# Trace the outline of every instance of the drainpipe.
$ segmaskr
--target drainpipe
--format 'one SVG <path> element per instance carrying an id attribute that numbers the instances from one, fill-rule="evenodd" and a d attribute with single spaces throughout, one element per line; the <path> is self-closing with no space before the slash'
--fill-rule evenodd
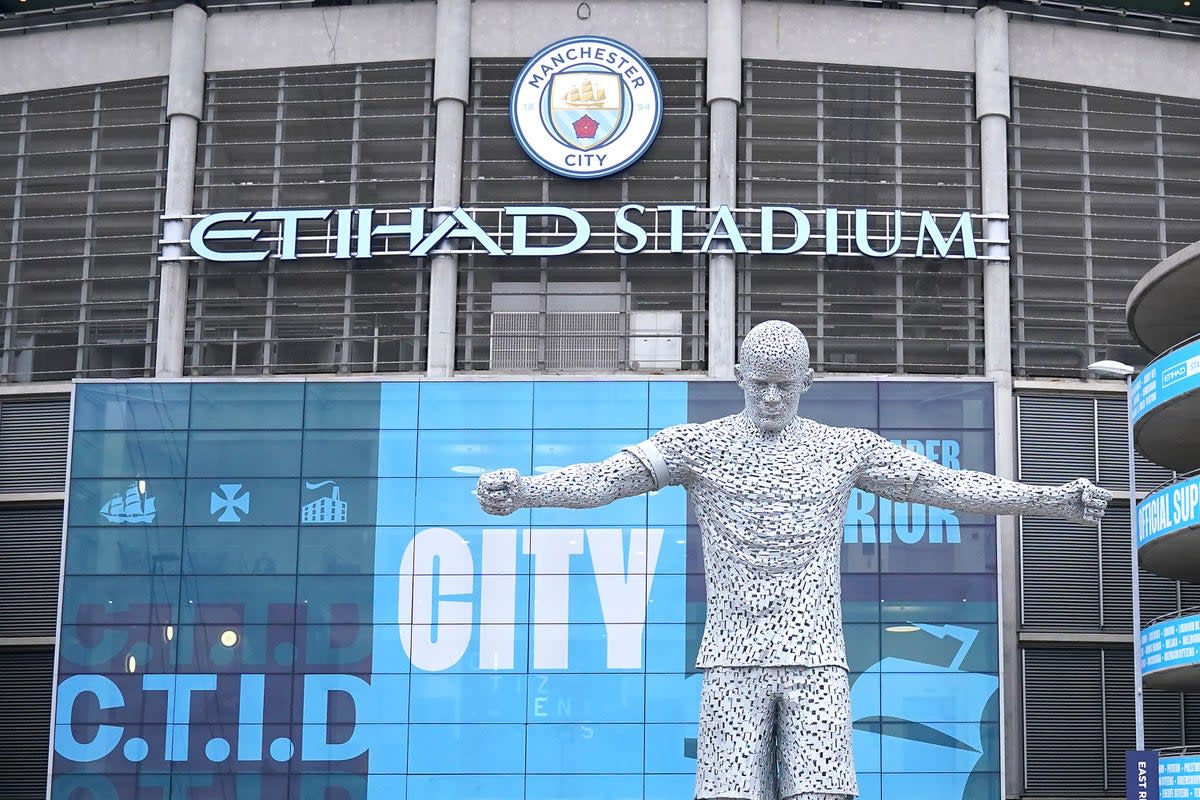
<path id="1" fill-rule="evenodd" d="M 707 100 L 709 107 L 709 165 L 708 206 L 715 208 L 725 205 L 736 207 L 738 108 L 742 98 L 742 15 L 741 0 L 707 0 Z M 735 255 L 728 251 L 715 251 L 709 254 L 708 275 L 708 375 L 725 381 L 733 378 L 736 338 L 736 290 Z"/>

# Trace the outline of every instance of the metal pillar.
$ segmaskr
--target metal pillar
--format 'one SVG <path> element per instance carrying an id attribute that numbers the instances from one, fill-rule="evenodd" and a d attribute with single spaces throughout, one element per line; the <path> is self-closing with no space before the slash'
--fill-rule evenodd
<path id="1" fill-rule="evenodd" d="M 188 224 L 184 218 L 193 212 L 193 201 L 198 123 L 203 110 L 205 49 L 207 14 L 198 7 L 190 4 L 179 6 L 173 11 L 167 99 L 168 145 L 164 208 L 163 249 L 160 274 L 155 374 L 159 377 L 177 377 L 182 376 L 188 281 L 187 262 L 180 260 L 183 255 L 181 241 L 188 235 Z"/>
<path id="2" fill-rule="evenodd" d="M 990 6 L 977 10 L 975 17 L 976 117 L 979 123 L 982 212 L 988 219 L 984 233 L 989 241 L 983 268 L 984 373 L 995 382 L 995 474 L 1008 479 L 1016 479 L 1016 427 L 1011 354 L 1011 317 L 1008 230 L 1008 122 L 1011 114 L 1009 56 L 1008 16 L 1001 8 Z M 1001 634 L 1001 775 L 1006 798 L 1023 794 L 1021 702 L 1021 663 L 1017 637 L 1019 610 L 1017 588 L 1019 567 L 1016 519 L 1007 515 L 997 519 L 998 568 L 1000 585 L 999 619 Z"/>
<path id="3" fill-rule="evenodd" d="M 708 205 L 715 208 L 725 204 L 733 208 L 736 204 L 738 108 L 742 98 L 742 32 L 741 0 L 710 0 L 707 4 L 707 101 L 709 105 L 709 170 Z M 711 378 L 732 379 L 736 348 L 736 302 L 735 257 L 731 252 L 714 252 L 709 256 L 708 275 L 708 371 Z"/>
<path id="4" fill-rule="evenodd" d="M 462 160 L 465 107 L 468 99 L 470 66 L 471 0 L 438 0 L 437 10 L 433 94 L 437 114 L 433 200 L 434 210 L 451 210 L 459 206 L 461 199 Z M 427 374 L 431 377 L 448 377 L 454 372 L 457 292 L 457 258 L 453 253 L 435 253 L 431 261 Z"/>

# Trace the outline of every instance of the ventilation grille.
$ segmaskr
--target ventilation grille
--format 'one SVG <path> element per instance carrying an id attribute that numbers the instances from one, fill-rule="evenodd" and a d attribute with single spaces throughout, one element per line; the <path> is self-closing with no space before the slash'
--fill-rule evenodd
<path id="1" fill-rule="evenodd" d="M 621 312 L 496 312 L 492 316 L 491 367 L 496 370 L 613 371 L 621 367 L 624 339 Z M 539 330 L 539 317 L 544 318 L 545 330 L 543 339 Z"/>
<path id="2" fill-rule="evenodd" d="M 0 507 L 0 581 L 0 638 L 37 636 L 44 637 L 54 636 L 60 564 L 63 513 L 62 505 L 41 507 Z"/>
<path id="3" fill-rule="evenodd" d="M 0 493 L 63 491 L 65 483 L 69 418 L 69 398 L 65 396 L 45 397 L 0 400 Z"/>
<path id="4" fill-rule="evenodd" d="M 38 650 L 0 651 L 0 740 L 0 751 L 4 754 L 0 761 L 0 795 L 7 800 L 44 800 L 46 793 L 47 762 L 50 736 L 50 711 L 53 676 L 53 650 Z"/>

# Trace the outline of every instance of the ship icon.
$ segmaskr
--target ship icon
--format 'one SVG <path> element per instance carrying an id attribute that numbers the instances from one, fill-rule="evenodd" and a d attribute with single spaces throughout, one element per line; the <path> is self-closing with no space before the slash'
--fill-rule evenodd
<path id="1" fill-rule="evenodd" d="M 589 78 L 584 78 L 580 84 L 571 86 L 562 98 L 565 105 L 569 107 L 582 108 L 604 108 L 606 104 L 607 92 L 603 86 L 596 87 Z"/>
<path id="2" fill-rule="evenodd" d="M 311 491 L 326 486 L 332 486 L 330 495 L 318 499 L 306 504 L 301 507 L 301 523 L 346 523 L 348 516 L 348 503 L 340 498 L 340 488 L 332 479 L 315 483 L 305 482 L 305 487 Z"/>
<path id="3" fill-rule="evenodd" d="M 156 498 L 148 495 L 145 481 L 131 483 L 124 493 L 116 493 L 100 508 L 100 513 L 108 522 L 122 524 L 152 524 L 156 517 Z"/>

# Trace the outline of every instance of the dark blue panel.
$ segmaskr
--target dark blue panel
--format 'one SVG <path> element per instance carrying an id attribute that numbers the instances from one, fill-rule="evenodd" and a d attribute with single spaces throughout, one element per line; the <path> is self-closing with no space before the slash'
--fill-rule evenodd
<path id="1" fill-rule="evenodd" d="M 266 477 L 294 477 L 300 472 L 300 431 L 276 431 L 242 430 L 238 431 L 198 431 L 191 434 L 188 452 L 188 476 L 194 478 L 212 477 L 226 483 L 230 478 Z"/>
<path id="2" fill-rule="evenodd" d="M 298 573 L 303 574 L 327 575 L 342 574 L 370 574 L 374 571 L 375 557 L 375 530 L 371 527 L 328 525 L 305 525 L 300 528 L 298 563 Z"/>
<path id="3" fill-rule="evenodd" d="M 993 407 L 994 385 L 989 381 L 883 381 L 879 383 L 880 407 L 880 426 L 887 428 L 991 428 L 993 424 Z"/>
<path id="4" fill-rule="evenodd" d="M 187 511 L 185 517 L 186 524 L 193 526 L 212 525 L 222 527 L 246 525 L 263 526 L 287 526 L 297 524 L 299 516 L 299 482 L 294 478 L 265 478 L 233 474 L 221 479 L 212 478 L 189 480 L 187 484 Z"/>
<path id="5" fill-rule="evenodd" d="M 290 575 L 296 572 L 297 534 L 295 527 L 265 527 L 232 525 L 224 527 L 212 526 L 186 528 L 184 536 L 182 569 L 185 574 L 206 575 Z"/>
<path id="6" fill-rule="evenodd" d="M 80 431 L 73 436 L 72 476 L 76 478 L 105 477 L 125 475 L 141 478 L 162 477 L 183 477 L 186 452 L 186 433 L 172 431 L 120 432 Z"/>
<path id="7" fill-rule="evenodd" d="M 296 382 L 263 382 L 248 383 L 194 383 L 192 388 L 191 427 L 195 430 L 214 430 L 265 429 L 294 430 L 302 427 L 305 383 Z"/>
<path id="8" fill-rule="evenodd" d="M 176 479 L 154 478 L 139 480 L 136 475 L 127 478 L 98 480 L 88 479 L 73 479 L 70 488 L 69 521 L 72 526 L 135 526 L 139 525 L 176 526 L 182 524 L 183 517 L 184 481 Z"/>
<path id="9" fill-rule="evenodd" d="M 843 427 L 877 428 L 879 423 L 878 410 L 878 384 L 873 382 L 817 380 L 807 394 L 800 399 L 799 415 L 827 425 Z"/>
<path id="10" fill-rule="evenodd" d="M 180 581 L 177 576 L 168 575 L 120 576 L 75 576 L 64 582 L 62 616 L 63 624 L 108 624 L 125 626 L 143 623 L 174 624 L 178 622 L 176 610 L 179 602 Z"/>
<path id="11" fill-rule="evenodd" d="M 383 474 L 379 471 L 380 461 L 381 434 L 376 431 L 356 431 L 306 430 L 304 434 L 303 451 L 303 472 L 310 475 L 317 473 L 350 477 L 376 477 Z M 409 462 L 415 445 L 415 432 L 405 431 L 391 431 L 389 435 L 389 460 L 392 466 L 387 473 L 389 477 L 410 477 L 414 474 L 400 459 L 401 454 L 409 455 Z"/>
<path id="12" fill-rule="evenodd" d="M 146 383 L 125 382 L 121 383 L 81 383 L 76 386 L 73 424 L 76 431 L 89 430 L 180 430 L 188 428 L 190 392 L 190 385 L 186 383 Z"/>
<path id="13" fill-rule="evenodd" d="M 112 526 L 100 528 L 76 527 L 69 529 L 67 536 L 66 571 L 68 575 L 85 574 L 158 574 L 179 572 L 181 545 L 181 530 L 177 528 L 165 528 L 137 525 L 133 526 Z"/>
<path id="14" fill-rule="evenodd" d="M 281 577 L 267 576 L 221 576 L 189 577 L 182 579 L 181 594 L 181 607 L 185 613 L 184 624 L 242 625 L 251 624 L 290 624 L 295 618 L 296 578 L 292 576 Z"/>
<path id="15" fill-rule="evenodd" d="M 305 384 L 304 411 L 304 427 L 309 430 L 320 429 L 357 429 L 374 431 L 379 428 L 381 385 L 374 382 L 356 382 L 310 381 Z M 416 385 L 411 387 L 415 396 Z"/>

